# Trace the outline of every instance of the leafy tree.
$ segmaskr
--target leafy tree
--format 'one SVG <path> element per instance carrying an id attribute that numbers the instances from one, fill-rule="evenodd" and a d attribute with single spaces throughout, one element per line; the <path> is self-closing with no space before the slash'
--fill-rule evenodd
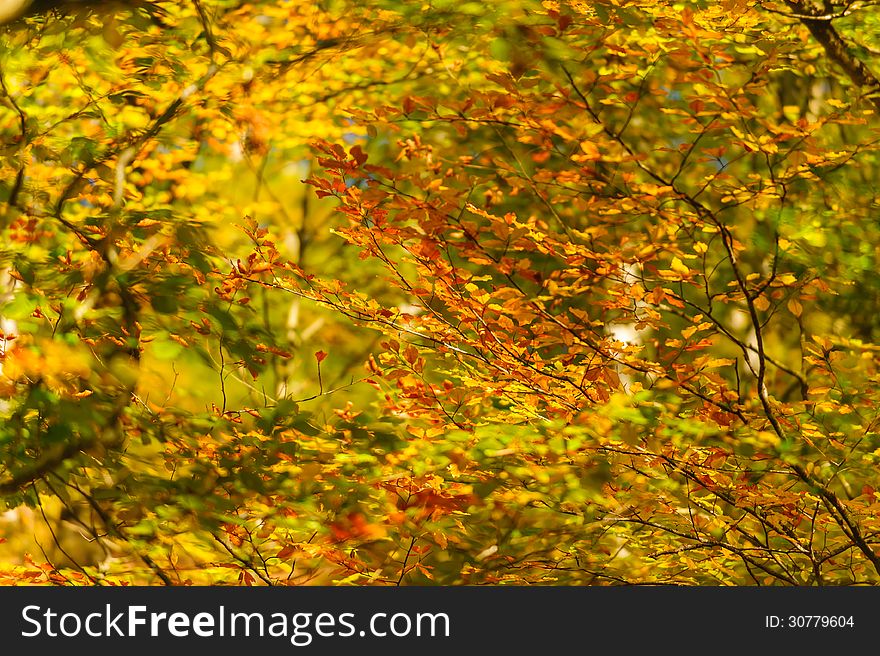
<path id="1" fill-rule="evenodd" d="M 119 3 L 115 8 L 36 6 L 7 26 L 0 66 L 4 278 L 0 446 L 0 490 L 11 510 L 2 580 L 11 583 L 495 583 L 853 584 L 880 579 L 875 462 L 878 456 L 878 306 L 876 201 L 878 81 L 871 69 L 880 12 L 858 3 L 532 1 L 476 3 L 204 2 Z"/>

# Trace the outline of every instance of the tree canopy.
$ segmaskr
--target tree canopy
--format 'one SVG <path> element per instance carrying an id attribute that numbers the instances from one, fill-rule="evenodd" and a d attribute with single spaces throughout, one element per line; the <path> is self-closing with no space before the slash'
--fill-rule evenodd
<path id="1" fill-rule="evenodd" d="M 0 492 L 8 511 L 0 523 L 0 584 L 545 584 L 825 585 L 880 582 L 880 494 L 875 488 L 880 445 L 880 226 L 877 215 L 880 12 L 871 2 L 535 0 L 405 3 L 388 0 L 68 2 L 0 4 L 0 282 Z"/>

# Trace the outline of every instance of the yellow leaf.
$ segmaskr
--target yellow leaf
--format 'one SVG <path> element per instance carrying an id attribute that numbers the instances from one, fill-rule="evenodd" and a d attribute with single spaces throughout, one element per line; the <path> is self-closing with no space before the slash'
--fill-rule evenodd
<path id="1" fill-rule="evenodd" d="M 591 141 L 582 141 L 580 145 L 581 150 L 585 153 L 588 159 L 592 160 L 596 160 L 600 159 L 601 155 L 596 144 Z"/>
<path id="2" fill-rule="evenodd" d="M 683 275 L 689 275 L 691 271 L 678 257 L 674 257 L 671 264 L 671 270 Z"/>
<path id="3" fill-rule="evenodd" d="M 800 317 L 803 309 L 801 304 L 796 298 L 792 298 L 788 301 L 787 306 L 788 310 L 796 317 Z"/>
<path id="4" fill-rule="evenodd" d="M 757 434 L 757 441 L 767 446 L 776 446 L 781 443 L 781 439 L 774 433 L 767 431 L 762 431 Z"/>
<path id="5" fill-rule="evenodd" d="M 770 307 L 770 303 L 768 299 L 764 296 L 760 296 L 754 300 L 754 305 L 758 310 L 765 311 Z"/>

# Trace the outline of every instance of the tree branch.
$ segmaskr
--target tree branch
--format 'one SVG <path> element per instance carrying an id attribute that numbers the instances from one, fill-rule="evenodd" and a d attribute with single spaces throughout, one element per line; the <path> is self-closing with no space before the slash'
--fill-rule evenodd
<path id="1" fill-rule="evenodd" d="M 817 14 L 802 0 L 786 0 L 786 3 L 808 29 L 814 38 L 822 45 L 830 59 L 844 70 L 853 83 L 860 87 L 870 89 L 869 100 L 880 113 L 880 81 L 868 67 L 865 63 L 852 54 L 843 39 L 826 17 Z"/>

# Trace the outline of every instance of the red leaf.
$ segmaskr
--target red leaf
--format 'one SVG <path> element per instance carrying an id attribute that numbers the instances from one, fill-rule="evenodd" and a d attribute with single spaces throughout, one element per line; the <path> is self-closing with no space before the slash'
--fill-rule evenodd
<path id="1" fill-rule="evenodd" d="M 317 361 L 319 364 L 327 357 L 327 353 L 319 350 L 319 351 L 315 352 L 315 357 Z"/>

